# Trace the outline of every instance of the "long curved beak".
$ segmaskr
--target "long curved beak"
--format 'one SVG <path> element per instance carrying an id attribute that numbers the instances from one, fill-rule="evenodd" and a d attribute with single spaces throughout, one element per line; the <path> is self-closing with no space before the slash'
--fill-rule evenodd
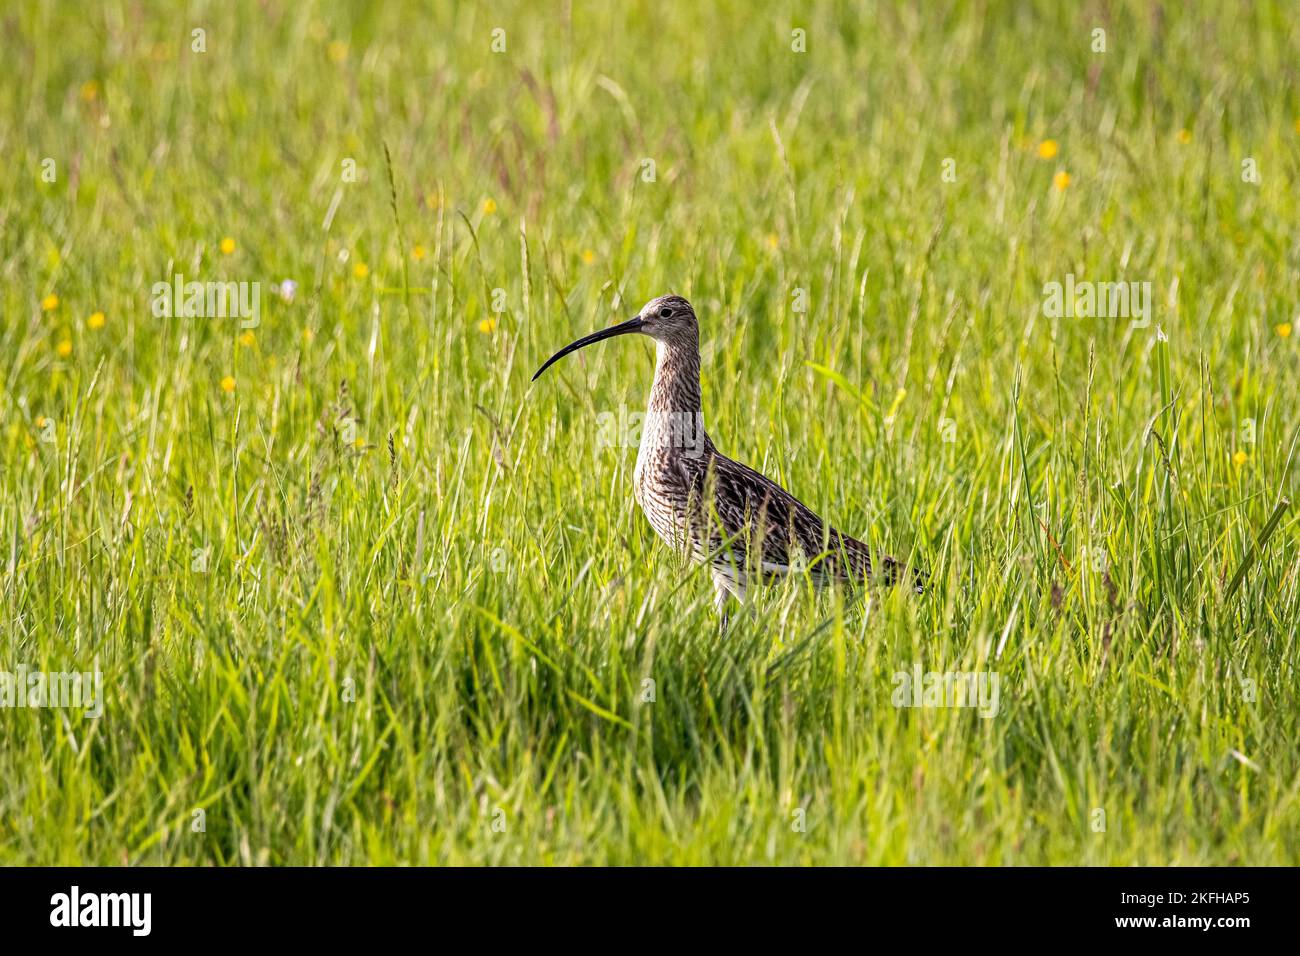
<path id="1" fill-rule="evenodd" d="M 622 323 L 594 332 L 575 341 L 558 351 L 547 360 L 532 377 L 532 382 L 536 380 L 546 369 L 563 357 L 588 345 L 610 338 L 621 335 L 640 331 L 644 322 L 639 316 Z"/>

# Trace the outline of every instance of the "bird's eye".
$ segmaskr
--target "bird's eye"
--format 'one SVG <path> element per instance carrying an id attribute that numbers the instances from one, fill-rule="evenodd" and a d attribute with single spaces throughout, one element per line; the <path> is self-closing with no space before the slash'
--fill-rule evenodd
<path id="1" fill-rule="evenodd" d="M 670 318 L 673 314 L 673 310 L 669 307 L 662 307 L 659 312 L 659 316 L 662 318 Z"/>

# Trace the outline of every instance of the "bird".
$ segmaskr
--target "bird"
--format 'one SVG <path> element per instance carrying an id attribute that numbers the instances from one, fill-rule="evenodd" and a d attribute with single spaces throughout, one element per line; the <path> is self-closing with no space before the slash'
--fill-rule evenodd
<path id="1" fill-rule="evenodd" d="M 680 295 L 668 294 L 651 299 L 630 319 L 579 338 L 553 354 L 532 377 L 533 383 L 558 360 L 591 344 L 630 334 L 646 335 L 655 341 L 656 366 L 641 432 L 634 478 L 634 496 L 654 531 L 668 545 L 695 563 L 708 564 L 723 630 L 727 625 L 731 597 L 743 604 L 751 585 L 806 571 L 818 585 L 882 581 L 890 586 L 904 578 L 904 567 L 891 556 L 874 554 L 867 544 L 837 530 L 786 489 L 754 469 L 719 452 L 704 427 L 701 396 L 699 323 L 691 303 Z M 928 575 L 914 567 L 909 573 L 913 590 L 923 594 Z"/>

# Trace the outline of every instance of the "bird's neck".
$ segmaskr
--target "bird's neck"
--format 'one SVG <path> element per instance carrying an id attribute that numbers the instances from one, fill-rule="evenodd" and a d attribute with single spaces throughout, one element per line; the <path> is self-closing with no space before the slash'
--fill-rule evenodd
<path id="1" fill-rule="evenodd" d="M 657 355 L 655 374 L 650 396 L 648 411 L 652 414 L 657 412 L 668 413 L 697 413 L 701 411 L 700 364 L 698 349 L 661 341 L 656 343 Z"/>
<path id="2" fill-rule="evenodd" d="M 703 422 L 700 380 L 700 358 L 697 344 L 658 341 L 656 370 L 649 398 L 643 442 L 658 446 L 700 450 L 709 445 Z"/>

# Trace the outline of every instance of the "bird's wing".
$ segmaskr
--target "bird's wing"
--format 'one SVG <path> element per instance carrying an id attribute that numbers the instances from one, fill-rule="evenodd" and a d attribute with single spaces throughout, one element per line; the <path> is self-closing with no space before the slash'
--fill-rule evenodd
<path id="1" fill-rule="evenodd" d="M 840 581 L 863 582 L 878 575 L 883 584 L 893 585 L 900 579 L 905 567 L 888 555 L 875 556 L 866 544 L 837 530 L 782 487 L 746 465 L 712 451 L 708 455 L 681 459 L 679 465 L 690 492 L 689 522 L 707 533 L 690 535 L 699 559 L 716 560 L 735 565 L 738 570 L 778 576 L 790 573 L 799 562 L 820 582 Z M 911 579 L 914 591 L 923 592 L 926 574 L 912 568 Z"/>
<path id="2" fill-rule="evenodd" d="M 712 506 L 697 512 L 697 519 L 707 523 L 711 550 L 742 567 L 773 574 L 788 574 L 798 559 L 819 578 L 862 580 L 871 574 L 871 558 L 866 546 L 828 526 L 817 514 L 776 483 L 746 465 L 716 453 L 694 466 L 691 485 L 699 500 Z"/>

